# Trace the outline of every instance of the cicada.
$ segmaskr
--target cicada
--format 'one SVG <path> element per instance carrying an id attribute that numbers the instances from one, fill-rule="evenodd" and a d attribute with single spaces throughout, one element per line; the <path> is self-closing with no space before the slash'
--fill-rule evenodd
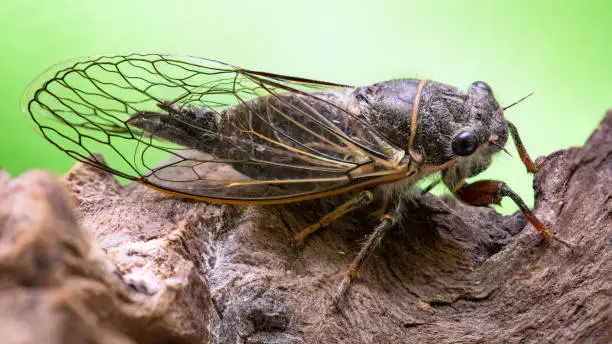
<path id="1" fill-rule="evenodd" d="M 498 204 L 505 195 L 512 199 L 542 236 L 570 245 L 549 232 L 518 196 L 502 181 L 485 180 L 469 184 L 465 180 L 482 172 L 491 164 L 493 155 L 503 149 L 509 137 L 513 138 L 528 172 L 534 172 L 536 168 L 522 144 L 515 126 L 504 117 L 504 110 L 495 99 L 491 88 L 484 82 L 471 83 L 466 93 L 458 88 L 429 80 L 397 79 L 359 87 L 249 70 L 212 60 L 178 55 L 134 53 L 99 56 L 69 61 L 52 68 L 33 83 L 22 106 L 43 136 L 55 146 L 77 160 L 160 191 L 197 200 L 234 204 L 282 204 L 345 194 L 352 195 L 348 201 L 296 235 L 298 242 L 343 215 L 368 204 L 376 197 L 385 198 L 380 221 L 349 268 L 334 297 L 333 304 L 337 304 L 366 258 L 380 242 L 384 234 L 396 223 L 400 198 L 421 179 L 435 174 L 459 200 L 474 206 Z M 96 152 L 102 152 L 108 164 L 103 161 Z"/>

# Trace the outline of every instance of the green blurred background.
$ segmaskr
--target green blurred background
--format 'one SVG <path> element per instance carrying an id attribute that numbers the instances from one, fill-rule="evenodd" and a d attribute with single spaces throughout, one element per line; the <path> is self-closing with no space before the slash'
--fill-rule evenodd
<path id="1" fill-rule="evenodd" d="M 62 174 L 73 165 L 73 161 L 36 134 L 19 111 L 20 96 L 27 84 L 49 66 L 66 59 L 103 53 L 140 51 L 177 53 L 217 59 L 247 68 L 351 84 L 366 84 L 391 78 L 414 77 L 433 79 L 467 89 L 471 82 L 482 79 L 492 86 L 500 102 L 507 105 L 531 92 L 536 95 L 505 113 L 518 127 L 530 154 L 534 157 L 584 143 L 612 103 L 612 1 L 356 1 L 226 1 L 215 3 L 207 1 L 130 1 L 126 0 L 86 1 L 79 0 L 21 1 L 4 0 L 0 4 L 0 77 L 0 165 L 15 176 L 29 169 L 42 168 Z M 513 148 L 513 157 L 498 155 L 495 165 L 481 177 L 505 180 L 532 204 L 531 176 L 527 175 Z M 516 208 L 505 206 L 502 212 L 506 213 Z"/>

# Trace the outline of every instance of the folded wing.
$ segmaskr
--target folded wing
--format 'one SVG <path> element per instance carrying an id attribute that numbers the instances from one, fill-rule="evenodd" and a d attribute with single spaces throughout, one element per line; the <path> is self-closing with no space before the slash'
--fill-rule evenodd
<path id="1" fill-rule="evenodd" d="M 129 54 L 100 56 L 66 62 L 49 70 L 33 83 L 23 107 L 44 137 L 73 158 L 158 189 L 188 197 L 231 203 L 281 203 L 321 197 L 402 178 L 402 168 L 399 163 L 405 152 L 394 147 L 372 130 L 360 116 L 354 105 L 350 86 L 245 70 L 219 62 L 191 57 L 156 54 Z M 95 157 L 98 152 L 104 155 L 107 165 Z"/>

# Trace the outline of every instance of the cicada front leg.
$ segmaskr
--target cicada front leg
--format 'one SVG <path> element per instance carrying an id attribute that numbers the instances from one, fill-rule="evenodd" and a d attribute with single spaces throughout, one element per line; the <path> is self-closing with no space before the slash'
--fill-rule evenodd
<path id="1" fill-rule="evenodd" d="M 453 183 L 447 184 L 453 193 L 457 198 L 470 205 L 484 207 L 488 206 L 492 204 L 500 205 L 503 198 L 508 196 L 518 206 L 520 210 L 542 237 L 552 239 L 571 249 L 573 245 L 566 241 L 560 238 L 555 234 L 549 232 L 546 228 L 527 206 L 521 198 L 504 182 L 492 180 L 483 180 L 468 184 L 462 179 Z"/>

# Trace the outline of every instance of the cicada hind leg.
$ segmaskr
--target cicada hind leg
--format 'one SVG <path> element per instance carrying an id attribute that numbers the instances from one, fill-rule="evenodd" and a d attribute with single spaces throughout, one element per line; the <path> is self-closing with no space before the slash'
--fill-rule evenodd
<path id="1" fill-rule="evenodd" d="M 332 308 L 337 309 L 339 303 L 347 291 L 351 283 L 358 273 L 362 265 L 375 249 L 379 246 L 384 235 L 391 228 L 395 221 L 394 218 L 395 211 L 389 212 L 389 204 L 385 204 L 382 213 L 381 222 L 368 237 L 368 239 L 350 265 L 332 300 Z M 369 191 L 363 191 L 334 210 L 323 217 L 316 223 L 309 226 L 296 235 L 295 238 L 298 243 L 302 243 L 309 235 L 315 232 L 319 229 L 328 225 L 340 217 L 348 213 L 357 209 L 362 208 L 371 203 L 373 199 L 373 194 Z"/>
<path id="2" fill-rule="evenodd" d="M 395 222 L 394 217 L 394 212 L 387 212 L 382 217 L 380 223 L 369 236 L 366 242 L 362 247 L 359 253 L 354 259 L 346 272 L 345 276 L 338 288 L 332 300 L 332 309 L 337 310 L 339 302 L 340 302 L 347 291 L 352 281 L 357 275 L 362 265 L 375 249 L 380 246 L 382 239 L 387 231 L 392 227 Z"/>

